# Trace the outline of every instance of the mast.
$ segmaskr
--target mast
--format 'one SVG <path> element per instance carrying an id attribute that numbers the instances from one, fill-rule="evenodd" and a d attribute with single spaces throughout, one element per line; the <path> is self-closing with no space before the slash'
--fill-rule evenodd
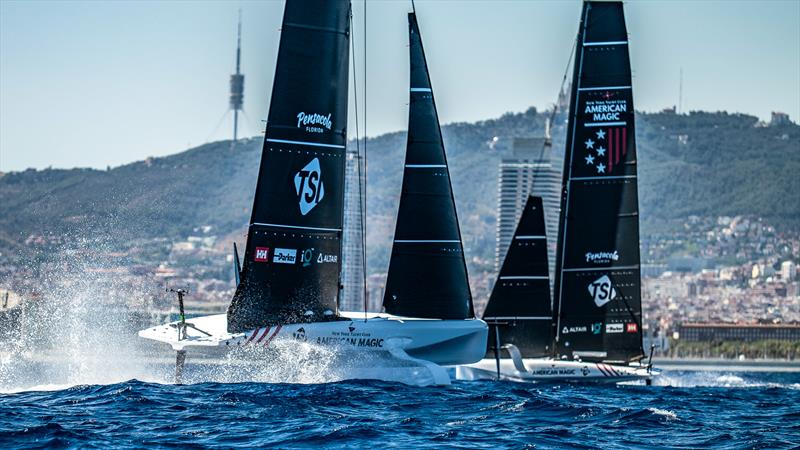
<path id="1" fill-rule="evenodd" d="M 499 334 L 500 344 L 511 343 L 518 347 L 524 357 L 540 357 L 549 354 L 551 341 L 550 324 L 552 318 L 546 230 L 542 198 L 529 195 L 484 313 L 483 318 L 493 330 L 489 331 L 489 348 L 495 347 L 494 336 Z"/>
<path id="2" fill-rule="evenodd" d="M 410 47 L 410 94 L 408 135 L 402 189 L 383 304 L 387 313 L 401 316 L 446 319 L 462 319 L 473 318 L 474 314 L 461 238 L 444 147 L 416 15 L 412 12 L 408 14 Z"/>
<path id="3" fill-rule="evenodd" d="M 626 363 L 644 357 L 641 330 L 641 295 L 637 180 L 634 111 L 628 43 L 622 3 L 584 1 L 577 42 L 562 188 L 562 205 L 560 219 L 554 290 L 554 356 Z"/>
<path id="4" fill-rule="evenodd" d="M 348 84 L 350 4 L 348 0 L 286 0 L 278 56 L 267 124 L 240 282 L 228 311 L 228 332 L 240 332 L 264 325 L 331 320 L 336 318 L 340 278 L 343 213 Z"/>

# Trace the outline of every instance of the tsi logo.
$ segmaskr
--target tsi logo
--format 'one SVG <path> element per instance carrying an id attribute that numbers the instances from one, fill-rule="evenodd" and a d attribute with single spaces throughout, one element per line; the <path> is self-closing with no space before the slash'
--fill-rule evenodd
<path id="1" fill-rule="evenodd" d="M 296 263 L 296 249 L 291 249 L 275 248 L 274 250 L 273 263 L 292 264 Z"/>
<path id="2" fill-rule="evenodd" d="M 324 198 L 324 186 L 321 177 L 321 170 L 318 158 L 315 158 L 295 175 L 294 180 L 297 195 L 299 196 L 299 205 L 301 214 L 305 216 L 309 212 Z"/>
<path id="3" fill-rule="evenodd" d="M 588 286 L 588 290 L 594 301 L 597 306 L 601 307 L 616 297 L 617 293 L 611 283 L 610 278 L 606 275 L 604 275 L 593 282 Z"/>

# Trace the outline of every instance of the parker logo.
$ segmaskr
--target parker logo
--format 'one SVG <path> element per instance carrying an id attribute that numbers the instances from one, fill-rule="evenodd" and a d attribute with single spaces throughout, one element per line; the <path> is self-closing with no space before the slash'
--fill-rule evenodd
<path id="1" fill-rule="evenodd" d="M 310 212 L 324 197 L 324 186 L 321 177 L 321 170 L 318 158 L 314 158 L 302 169 L 294 176 L 294 183 L 299 200 L 300 213 L 304 216 Z"/>
<path id="2" fill-rule="evenodd" d="M 269 260 L 269 248 L 267 247 L 256 247 L 254 257 L 254 261 L 257 262 L 268 262 Z"/>
<path id="3" fill-rule="evenodd" d="M 304 112 L 299 112 L 297 115 L 297 128 L 303 127 L 306 132 L 320 133 L 324 132 L 323 127 L 328 130 L 331 130 L 332 126 L 331 114 L 329 113 L 327 116 L 314 113 L 315 114 L 308 114 Z"/>
<path id="4" fill-rule="evenodd" d="M 274 250 L 273 263 L 292 264 L 296 263 L 296 257 L 297 249 L 291 249 L 275 248 Z"/>
<path id="5" fill-rule="evenodd" d="M 612 252 L 588 252 L 585 254 L 586 262 L 599 263 L 606 263 L 619 260 L 619 253 L 615 250 Z"/>
<path id="6" fill-rule="evenodd" d="M 621 333 L 623 332 L 623 324 L 619 323 L 615 323 L 613 324 L 606 324 L 605 328 L 605 332 L 608 334 Z"/>
<path id="7" fill-rule="evenodd" d="M 616 297 L 617 293 L 612 284 L 610 278 L 606 275 L 604 275 L 593 282 L 588 286 L 588 290 L 598 308 L 601 307 Z"/>
<path id="8" fill-rule="evenodd" d="M 635 323 L 627 323 L 626 326 L 626 332 L 631 333 L 636 333 L 638 330 L 638 325 Z"/>

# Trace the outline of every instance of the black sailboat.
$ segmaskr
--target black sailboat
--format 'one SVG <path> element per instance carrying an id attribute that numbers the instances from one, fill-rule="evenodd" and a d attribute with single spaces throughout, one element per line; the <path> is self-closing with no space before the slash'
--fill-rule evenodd
<path id="1" fill-rule="evenodd" d="M 402 189 L 383 303 L 386 313 L 401 316 L 440 319 L 463 319 L 474 318 L 473 307 L 461 237 L 443 142 L 416 14 L 412 12 L 408 14 L 410 49 L 410 95 L 408 135 Z"/>
<path id="2" fill-rule="evenodd" d="M 562 204 L 559 229 L 554 290 L 554 357 L 624 363 L 643 359 L 642 337 L 637 166 L 631 72 L 626 28 L 622 2 L 588 1 L 584 3 L 577 42 L 562 185 Z"/>
<path id="3" fill-rule="evenodd" d="M 492 354 L 497 342 L 511 344 L 518 348 L 525 357 L 541 357 L 550 355 L 552 338 L 550 325 L 552 317 L 546 232 L 542 198 L 530 195 L 527 200 L 497 279 L 490 296 L 483 318 L 490 327 L 488 349 Z"/>
<path id="4" fill-rule="evenodd" d="M 240 281 L 228 312 L 228 331 L 237 332 L 273 324 L 331 320 L 336 317 L 339 287 L 344 194 L 344 182 L 348 89 L 348 64 L 350 28 L 350 4 L 348 0 L 295 0 L 286 2 L 276 69 L 261 161 Z"/>

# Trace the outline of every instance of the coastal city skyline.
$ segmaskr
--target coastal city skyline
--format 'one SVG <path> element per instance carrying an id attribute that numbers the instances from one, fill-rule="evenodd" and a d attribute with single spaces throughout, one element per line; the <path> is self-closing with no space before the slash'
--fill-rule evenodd
<path id="1" fill-rule="evenodd" d="M 3 2 L 0 8 L 0 171 L 15 171 L 33 167 L 107 167 L 174 153 L 203 143 L 228 137 L 229 124 L 219 125 L 226 108 L 228 75 L 233 72 L 237 11 L 243 9 L 242 65 L 245 78 L 245 115 L 240 126 L 244 135 L 258 135 L 268 106 L 282 10 L 282 2 L 155 3 Z M 725 2 L 708 1 L 676 4 L 669 2 L 633 2 L 626 4 L 637 105 L 642 111 L 655 111 L 680 104 L 680 110 L 723 110 L 755 115 L 768 122 L 771 111 L 785 111 L 794 122 L 800 115 L 800 3 L 789 1 L 741 3 L 728 9 Z M 541 109 L 555 103 L 574 37 L 580 2 L 468 2 L 455 8 L 447 2 L 417 2 L 442 123 L 484 120 L 534 105 Z M 405 129 L 407 118 L 405 13 L 410 10 L 410 2 L 368 2 L 368 136 Z M 363 75 L 363 3 L 355 2 L 354 8 L 354 43 L 358 78 Z M 350 101 L 350 138 L 355 137 L 353 105 Z M 683 71 L 683 97 L 678 100 Z"/>

